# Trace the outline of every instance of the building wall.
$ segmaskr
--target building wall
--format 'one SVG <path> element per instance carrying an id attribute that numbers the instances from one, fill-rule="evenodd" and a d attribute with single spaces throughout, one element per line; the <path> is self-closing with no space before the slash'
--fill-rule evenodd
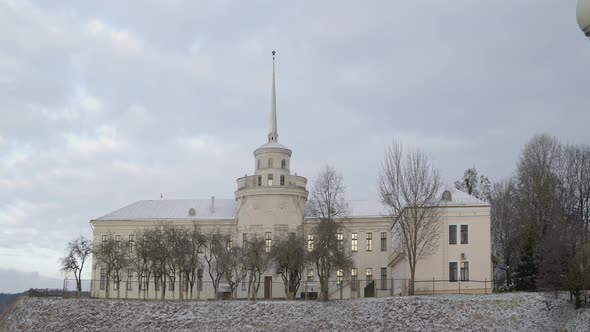
<path id="1" fill-rule="evenodd" d="M 478 292 L 482 293 L 491 288 L 490 223 L 489 207 L 450 207 L 445 209 L 441 222 L 441 235 L 439 239 L 439 248 L 434 255 L 417 263 L 416 280 L 435 280 L 434 287 L 436 293 L 457 292 L 460 284 L 461 292 Z M 344 271 L 344 281 L 341 288 L 336 283 L 336 272 L 331 276 L 330 291 L 330 298 L 347 298 L 364 297 L 365 280 L 367 267 L 372 269 L 372 278 L 376 283 L 376 296 L 384 296 L 407 293 L 408 282 L 401 279 L 410 279 L 410 274 L 407 262 L 403 257 L 390 265 L 394 251 L 392 235 L 390 231 L 392 223 L 388 217 L 360 217 L 343 220 L 345 245 L 352 247 L 352 233 L 358 234 L 357 251 L 352 254 L 359 281 L 356 288 L 351 286 L 351 271 Z M 274 234 L 283 231 L 282 224 L 273 224 L 277 217 L 269 215 L 267 219 L 257 221 L 259 227 L 250 220 L 249 228 L 241 224 L 249 219 L 204 221 L 195 221 L 204 233 L 215 230 L 234 234 L 234 245 L 242 245 L 242 233 L 257 233 L 262 236 L 268 231 Z M 126 240 L 129 235 L 164 222 L 173 222 L 176 226 L 193 227 L 193 220 L 176 221 L 94 221 L 94 241 L 99 244 L 103 234 L 110 236 L 120 235 Z M 449 279 L 449 261 L 469 261 L 470 282 L 438 282 Z M 469 224 L 469 244 L 460 244 L 460 226 L 457 235 L 458 244 L 452 246 L 448 242 L 448 224 Z M 159 298 L 159 293 L 155 292 L 152 278 L 148 292 L 138 292 L 135 285 L 131 291 L 127 291 L 125 286 L 121 286 L 119 293 L 111 290 L 111 297 L 142 298 Z M 192 298 L 207 299 L 215 298 L 205 264 L 203 274 L 203 290 L 199 291 L 195 288 Z M 281 277 L 270 270 L 264 275 L 272 277 L 272 298 L 285 298 Z M 307 269 L 303 275 L 302 282 L 299 292 L 304 292 L 307 286 L 308 291 L 319 292 L 319 281 L 315 267 L 310 265 L 308 269 L 314 269 L 314 279 L 307 283 Z M 432 293 L 432 282 L 420 282 L 416 284 L 416 293 Z M 281 197 L 267 197 L 265 208 L 271 210 L 273 206 L 280 206 Z M 105 297 L 105 291 L 99 290 L 99 282 L 94 282 L 92 296 Z M 95 281 L 100 280 L 100 270 L 94 262 L 92 276 Z M 177 285 L 174 292 L 167 291 L 166 299 L 177 299 L 179 295 Z M 367 251 L 367 233 L 372 233 L 372 251 Z M 239 285 L 237 291 L 238 298 L 247 298 L 247 293 Z M 386 268 L 386 285 L 381 284 L 381 268 Z M 385 251 L 381 247 L 381 235 L 386 232 Z M 311 219 L 305 219 L 306 228 L 310 228 L 315 222 Z M 264 294 L 264 285 L 262 282 L 259 294 L 260 299 Z M 219 289 L 223 291 L 228 286 L 222 282 Z M 290 225 L 297 225 L 297 216 Z M 488 281 L 487 286 L 477 281 Z M 461 253 L 465 253 L 465 259 L 461 259 Z"/>
<path id="2" fill-rule="evenodd" d="M 434 293 L 453 292 L 485 292 L 490 289 L 492 284 L 491 265 L 491 243 L 490 206 L 457 206 L 444 208 L 441 220 L 441 234 L 438 240 L 438 248 L 432 256 L 418 262 L 416 269 L 416 277 L 415 292 L 420 293 L 432 293 L 434 288 Z M 393 262 L 391 255 L 389 259 L 393 277 L 398 278 L 410 279 L 410 271 L 408 261 L 402 256 Z M 455 282 L 437 281 L 441 280 L 449 280 L 449 262 L 457 262 L 459 281 Z M 461 262 L 469 262 L 469 282 L 460 281 Z M 449 244 L 449 225 L 457 225 L 457 244 Z M 460 225 L 468 225 L 468 244 L 461 244 Z M 405 292 L 401 289 L 396 289 L 395 292 Z M 430 282 L 433 278 L 435 282 Z M 403 248 L 397 249 L 403 251 Z"/>

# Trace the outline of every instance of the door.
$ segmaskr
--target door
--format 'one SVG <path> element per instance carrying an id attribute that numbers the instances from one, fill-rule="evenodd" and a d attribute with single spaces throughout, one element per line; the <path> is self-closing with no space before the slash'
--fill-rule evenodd
<path id="1" fill-rule="evenodd" d="M 271 299 L 272 297 L 272 276 L 265 276 L 264 283 L 264 298 L 267 299 Z"/>

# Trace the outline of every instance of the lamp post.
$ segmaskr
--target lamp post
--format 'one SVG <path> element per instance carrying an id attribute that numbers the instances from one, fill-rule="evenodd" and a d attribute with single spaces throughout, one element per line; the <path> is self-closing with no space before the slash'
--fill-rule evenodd
<path id="1" fill-rule="evenodd" d="M 576 11 L 577 21 L 580 28 L 586 36 L 590 38 L 590 0 L 578 0 L 577 8 Z"/>

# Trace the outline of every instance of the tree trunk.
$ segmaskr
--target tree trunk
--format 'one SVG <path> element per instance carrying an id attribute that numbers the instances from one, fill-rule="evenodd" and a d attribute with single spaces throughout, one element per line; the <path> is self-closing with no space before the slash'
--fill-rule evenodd
<path id="1" fill-rule="evenodd" d="M 409 295 L 412 296 L 415 294 L 415 263 L 413 267 L 412 265 L 410 268 L 411 277 L 410 275 Z"/>

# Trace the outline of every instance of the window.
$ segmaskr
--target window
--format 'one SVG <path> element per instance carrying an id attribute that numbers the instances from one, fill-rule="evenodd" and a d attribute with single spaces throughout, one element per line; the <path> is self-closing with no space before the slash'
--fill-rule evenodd
<path id="1" fill-rule="evenodd" d="M 174 291 L 175 289 L 175 276 L 174 274 L 170 274 L 169 279 L 169 291 Z"/>
<path id="2" fill-rule="evenodd" d="M 114 276 L 113 290 L 119 290 L 119 276 L 117 275 Z"/>
<path id="3" fill-rule="evenodd" d="M 268 161 L 268 168 L 272 168 L 273 166 L 273 160 L 271 157 Z"/>
<path id="4" fill-rule="evenodd" d="M 285 184 L 285 175 L 280 175 L 280 186 L 284 186 Z"/>
<path id="5" fill-rule="evenodd" d="M 342 285 L 343 277 L 343 271 L 342 269 L 338 269 L 336 275 L 336 283 L 338 286 Z"/>
<path id="6" fill-rule="evenodd" d="M 284 169 L 286 168 L 286 160 L 284 159 L 282 159 L 281 164 L 281 168 Z"/>
<path id="7" fill-rule="evenodd" d="M 227 250 L 231 250 L 233 246 L 233 235 L 229 234 L 231 235 L 228 235 L 226 242 L 226 248 Z"/>
<path id="8" fill-rule="evenodd" d="M 198 269 L 197 272 L 197 289 L 198 291 L 202 291 L 203 289 L 203 269 Z"/>
<path id="9" fill-rule="evenodd" d="M 191 216 L 196 216 L 196 210 L 194 208 L 190 208 L 188 212 L 188 215 Z"/>
<path id="10" fill-rule="evenodd" d="M 257 185 L 259 186 L 263 185 L 261 184 L 262 182 L 262 176 L 260 175 L 258 175 L 257 180 Z"/>
<path id="11" fill-rule="evenodd" d="M 351 238 L 351 251 L 353 252 L 357 252 L 358 250 L 358 233 L 352 233 Z"/>
<path id="12" fill-rule="evenodd" d="M 312 269 L 308 269 L 307 274 L 307 281 L 313 281 L 314 279 L 314 270 Z"/>
<path id="13" fill-rule="evenodd" d="M 154 278 L 154 283 L 155 291 L 159 291 L 160 290 L 160 286 L 161 276 L 159 275 L 155 275 Z M 165 285 L 164 286 L 165 288 Z"/>
<path id="14" fill-rule="evenodd" d="M 468 244 L 468 225 L 462 225 L 460 226 L 461 238 L 461 244 Z"/>
<path id="15" fill-rule="evenodd" d="M 372 268 L 366 268 L 366 283 L 369 284 L 372 280 L 373 279 L 372 276 Z"/>
<path id="16" fill-rule="evenodd" d="M 241 289 L 242 291 L 246 291 L 247 287 L 246 289 L 247 282 L 246 281 L 247 274 L 248 273 L 244 272 L 242 274 L 242 285 Z"/>
<path id="17" fill-rule="evenodd" d="M 127 284 L 126 289 L 128 290 L 132 290 L 133 274 L 133 270 L 128 270 L 127 273 Z"/>
<path id="18" fill-rule="evenodd" d="M 357 268 L 352 268 L 351 271 L 351 290 L 355 291 L 356 289 L 357 291 L 357 284 L 358 272 Z"/>
<path id="19" fill-rule="evenodd" d="M 343 233 L 337 233 L 337 242 L 338 248 L 343 248 L 343 239 L 344 241 Z"/>
<path id="20" fill-rule="evenodd" d="M 100 270 L 100 290 L 105 290 L 106 288 L 106 278 L 107 280 L 106 270 L 102 268 Z"/>
<path id="21" fill-rule="evenodd" d="M 102 235 L 102 242 L 104 245 L 107 241 L 108 237 L 107 235 Z"/>
<path id="22" fill-rule="evenodd" d="M 271 232 L 265 232 L 265 251 L 266 253 L 270 253 L 272 247 L 272 243 Z"/>
<path id="23" fill-rule="evenodd" d="M 307 248 L 309 252 L 312 252 L 314 248 L 314 235 L 312 234 L 308 234 L 307 239 Z"/>
<path id="24" fill-rule="evenodd" d="M 179 279 L 180 289 L 181 292 L 187 292 L 188 290 L 188 283 L 185 275 L 182 274 L 182 271 L 179 275 Z"/>
<path id="25" fill-rule="evenodd" d="M 267 178 L 267 182 L 268 186 L 272 186 L 273 182 L 273 174 L 268 174 Z"/>
<path id="26" fill-rule="evenodd" d="M 381 232 L 381 251 L 387 251 L 387 232 Z"/>
<path id="27" fill-rule="evenodd" d="M 116 248 L 118 249 L 120 248 L 121 240 L 121 235 L 116 235 L 115 238 L 116 244 Z"/>
<path id="28" fill-rule="evenodd" d="M 133 234 L 129 234 L 129 241 L 130 243 L 134 243 L 135 237 L 135 235 Z"/>
<path id="29" fill-rule="evenodd" d="M 148 281 L 149 283 L 147 272 L 144 272 L 141 277 L 140 284 L 139 286 L 140 290 L 147 290 L 148 286 Z"/>
<path id="30" fill-rule="evenodd" d="M 452 196 L 450 191 L 446 190 L 445 190 L 442 195 L 442 200 L 445 201 L 450 201 L 452 200 Z"/>
<path id="31" fill-rule="evenodd" d="M 456 244 L 457 244 L 457 225 L 449 225 L 449 244 L 453 245 Z"/>
<path id="32" fill-rule="evenodd" d="M 247 243 L 247 233 L 243 233 L 242 236 L 243 247 L 246 247 Z"/>
<path id="33" fill-rule="evenodd" d="M 461 281 L 469 281 L 469 262 L 461 262 L 461 269 L 460 271 Z"/>
<path id="34" fill-rule="evenodd" d="M 382 267 L 381 270 L 381 289 L 387 289 L 387 269 L 386 267 Z"/>
<path id="35" fill-rule="evenodd" d="M 368 251 L 372 251 L 372 232 L 367 232 L 366 235 L 366 250 Z"/>
<path id="36" fill-rule="evenodd" d="M 454 282 L 458 281 L 457 280 L 457 262 L 449 262 L 449 281 Z"/>
<path id="37" fill-rule="evenodd" d="M 257 169 L 260 169 L 260 163 L 261 163 L 259 158 L 257 161 Z"/>

